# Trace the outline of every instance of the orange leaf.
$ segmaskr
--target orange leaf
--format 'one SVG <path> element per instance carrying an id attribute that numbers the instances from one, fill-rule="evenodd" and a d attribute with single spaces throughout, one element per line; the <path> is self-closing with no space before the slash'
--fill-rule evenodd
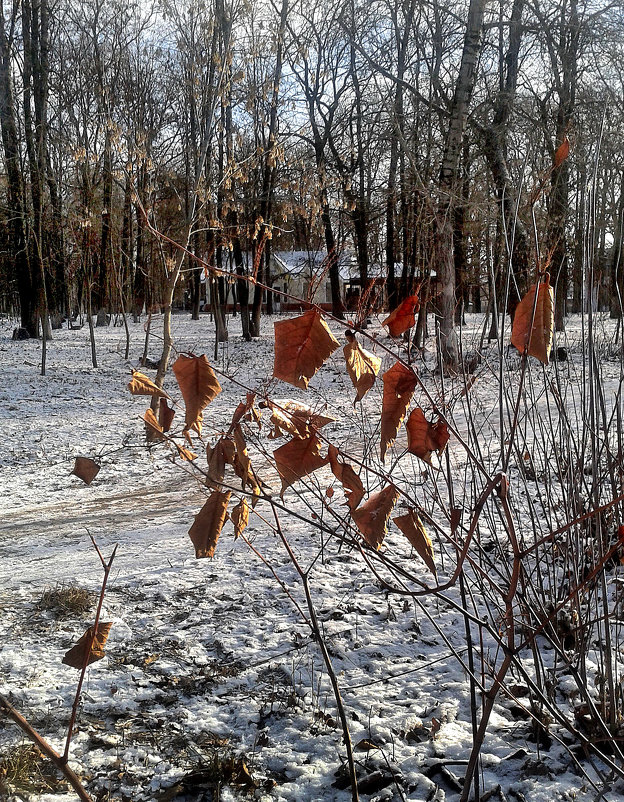
<path id="1" fill-rule="evenodd" d="M 105 656 L 103 649 L 112 626 L 112 622 L 98 622 L 97 633 L 94 638 L 94 627 L 89 627 L 72 648 L 67 651 L 63 658 L 62 663 L 80 670 L 82 669 L 86 658 L 88 665 L 101 659 Z"/>
<path id="2" fill-rule="evenodd" d="M 302 389 L 306 389 L 310 380 L 327 359 L 339 345 L 325 322 L 316 310 L 311 310 L 298 317 L 274 323 L 275 337 L 275 354 L 273 376 Z"/>
<path id="3" fill-rule="evenodd" d="M 246 402 L 239 403 L 232 417 L 232 425 L 238 424 L 243 417 L 247 420 L 253 420 L 259 423 L 260 421 L 260 414 L 254 404 L 256 395 L 252 392 L 247 392 L 246 397 Z"/>
<path id="4" fill-rule="evenodd" d="M 148 408 L 143 417 L 146 424 L 150 427 L 151 433 L 153 436 L 153 440 L 157 440 L 161 441 L 165 439 L 163 435 L 163 428 L 157 419 L 155 414 L 151 408 Z"/>
<path id="5" fill-rule="evenodd" d="M 532 330 L 529 330 L 535 299 L 536 285 L 532 286 L 517 306 L 514 317 L 512 329 L 511 343 L 522 355 L 527 347 L 527 354 L 536 358 L 544 364 L 548 364 L 553 339 L 554 317 L 554 295 L 553 290 L 549 283 L 549 277 L 546 273 L 545 282 L 538 284 L 538 294 Z"/>
<path id="6" fill-rule="evenodd" d="M 437 573 L 434 558 L 433 546 L 431 541 L 420 518 L 415 510 L 411 508 L 406 514 L 393 519 L 395 523 L 409 541 L 436 579 L 437 579 Z"/>
<path id="7" fill-rule="evenodd" d="M 382 379 L 384 384 L 381 423 L 381 443 L 380 447 L 381 459 L 384 460 L 387 449 L 395 440 L 401 423 L 405 416 L 417 382 L 414 372 L 397 361 L 394 366 L 383 374 Z"/>
<path id="8" fill-rule="evenodd" d="M 223 437 L 218 440 L 214 448 L 207 446 L 206 453 L 207 451 L 208 468 L 206 485 L 219 490 L 225 476 L 225 464 L 234 465 L 236 450 L 235 442 L 230 438 Z"/>
<path id="9" fill-rule="evenodd" d="M 239 537 L 248 525 L 249 515 L 249 507 L 247 499 L 243 498 L 233 509 L 231 514 L 231 518 L 234 525 L 234 534 L 236 540 Z"/>
<path id="10" fill-rule="evenodd" d="M 442 453 L 449 439 L 448 429 L 445 421 L 439 419 L 435 424 L 428 422 L 422 409 L 416 407 L 411 413 L 406 424 L 406 428 L 408 436 L 408 451 L 430 464 L 432 452 Z"/>
<path id="11" fill-rule="evenodd" d="M 185 418 L 185 430 L 193 429 L 201 436 L 202 414 L 205 408 L 221 391 L 221 387 L 205 356 L 190 356 L 180 355 L 172 367 L 186 405 Z"/>
<path id="12" fill-rule="evenodd" d="M 167 393 L 156 385 L 150 378 L 138 371 L 133 370 L 131 380 L 128 384 L 128 390 L 134 395 L 149 395 L 161 397 L 168 397 Z"/>
<path id="13" fill-rule="evenodd" d="M 292 400 L 286 400 L 278 402 L 266 402 L 265 405 L 271 409 L 270 423 L 274 426 L 268 437 L 272 439 L 288 434 L 304 439 L 310 436 L 316 430 L 336 420 L 335 418 L 314 412 L 308 405 Z"/>
<path id="14" fill-rule="evenodd" d="M 389 483 L 382 491 L 371 495 L 364 504 L 352 512 L 352 517 L 355 523 L 369 545 L 376 549 L 380 548 L 387 531 L 387 521 L 400 495 L 396 487 Z"/>
<path id="15" fill-rule="evenodd" d="M 231 491 L 223 492 L 215 490 L 210 496 L 196 517 L 188 533 L 195 547 L 197 558 L 213 557 L 219 536 L 227 518 L 227 508 L 231 495 Z"/>
<path id="16" fill-rule="evenodd" d="M 183 447 L 176 443 L 173 443 L 176 447 L 178 454 L 183 460 L 191 462 L 197 458 L 197 454 L 193 452 L 189 449 Z"/>
<path id="17" fill-rule="evenodd" d="M 84 457 L 76 457 L 74 467 L 72 473 L 82 480 L 85 484 L 90 485 L 93 480 L 97 475 L 101 467 L 92 459 Z"/>
<path id="18" fill-rule="evenodd" d="M 382 325 L 387 327 L 391 336 L 398 337 L 415 325 L 415 313 L 419 307 L 419 300 L 417 294 L 413 294 L 405 299 L 397 308 L 393 310 L 389 316 L 383 321 Z"/>
<path id="19" fill-rule="evenodd" d="M 161 398 L 159 404 L 158 422 L 162 428 L 162 432 L 167 432 L 170 430 L 175 414 L 174 408 L 169 407 L 166 398 Z"/>
<path id="20" fill-rule="evenodd" d="M 240 424 L 236 424 L 233 430 L 234 440 L 236 451 L 233 463 L 234 470 L 236 474 L 242 481 L 242 490 L 246 489 L 248 483 L 253 489 L 260 484 L 253 469 L 248 453 L 245 438 Z"/>
<path id="21" fill-rule="evenodd" d="M 348 374 L 356 390 L 355 403 L 361 400 L 373 385 L 381 366 L 381 359 L 360 346 L 352 332 L 347 332 L 346 335 L 349 341 L 343 350 Z"/>
<path id="22" fill-rule="evenodd" d="M 283 497 L 285 490 L 295 482 L 327 464 L 329 458 L 320 455 L 321 442 L 316 435 L 311 435 L 305 439 L 293 439 L 273 452 L 275 463 L 282 482 L 280 495 Z"/>
<path id="23" fill-rule="evenodd" d="M 557 149 L 554 156 L 553 163 L 553 169 L 557 168 L 568 158 L 570 151 L 570 143 L 567 135 Z"/>
<path id="24" fill-rule="evenodd" d="M 336 478 L 343 486 L 348 506 L 351 511 L 355 510 L 364 496 L 365 492 L 361 479 L 349 464 L 342 462 L 338 462 L 338 457 L 339 453 L 337 448 L 330 444 L 328 450 L 328 457 L 332 472 Z"/>

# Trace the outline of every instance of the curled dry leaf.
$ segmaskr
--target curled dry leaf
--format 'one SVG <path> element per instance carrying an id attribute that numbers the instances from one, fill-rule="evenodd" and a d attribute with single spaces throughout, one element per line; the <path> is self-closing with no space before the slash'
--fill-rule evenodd
<path id="1" fill-rule="evenodd" d="M 167 398 L 168 394 L 154 383 L 149 377 L 138 371 L 133 370 L 131 380 L 128 384 L 128 390 L 134 395 L 148 395 Z"/>
<path id="2" fill-rule="evenodd" d="M 317 430 L 331 422 L 335 422 L 336 418 L 315 412 L 310 406 L 293 400 L 274 401 L 263 404 L 271 410 L 270 422 L 273 428 L 269 434 L 269 439 L 275 439 L 281 436 L 290 435 L 300 438 L 307 438 Z"/>
<path id="3" fill-rule="evenodd" d="M 220 534 L 227 518 L 227 509 L 231 495 L 231 491 L 223 492 L 214 490 L 196 517 L 188 533 L 194 545 L 197 558 L 213 557 Z"/>
<path id="4" fill-rule="evenodd" d="M 112 622 L 98 622 L 97 632 L 94 637 L 94 627 L 89 627 L 86 631 L 71 649 L 67 651 L 63 658 L 62 663 L 81 670 L 86 661 L 87 666 L 101 659 L 105 656 L 103 649 L 112 626 Z"/>
<path id="5" fill-rule="evenodd" d="M 172 367 L 185 403 L 185 430 L 193 429 L 201 436 L 202 414 L 205 408 L 221 391 L 221 387 L 205 356 L 180 355 Z"/>
<path id="6" fill-rule="evenodd" d="M 570 143 L 568 137 L 566 136 L 555 152 L 553 162 L 553 168 L 555 169 L 559 167 L 568 157 L 570 152 Z"/>
<path id="7" fill-rule="evenodd" d="M 239 537 L 248 525 L 249 517 L 249 507 L 247 499 L 243 498 L 232 510 L 231 517 L 234 527 L 234 534 L 236 540 Z"/>
<path id="8" fill-rule="evenodd" d="M 399 497 L 399 492 L 394 485 L 388 484 L 384 489 L 377 493 L 372 494 L 360 507 L 352 512 L 352 518 L 368 544 L 375 549 L 379 549 L 385 537 L 387 530 L 387 521 Z"/>
<path id="9" fill-rule="evenodd" d="M 298 317 L 274 323 L 275 337 L 275 352 L 273 376 L 302 389 L 306 389 L 310 380 L 327 359 L 339 346 L 324 320 L 316 310 L 311 310 Z"/>
<path id="10" fill-rule="evenodd" d="M 246 401 L 238 404 L 233 415 L 231 424 L 233 426 L 240 422 L 243 417 L 249 421 L 254 421 L 260 424 L 261 417 L 255 405 L 256 394 L 252 392 L 247 392 L 246 397 Z"/>
<path id="11" fill-rule="evenodd" d="M 394 366 L 383 374 L 382 379 L 384 384 L 381 423 L 381 443 L 380 447 L 381 459 L 384 460 L 387 449 L 395 440 L 401 423 L 405 416 L 417 382 L 414 372 L 397 361 Z"/>
<path id="12" fill-rule="evenodd" d="M 406 424 L 406 428 L 408 436 L 408 451 L 430 464 L 432 452 L 442 453 L 448 442 L 449 438 L 448 428 L 444 420 L 440 419 L 435 423 L 430 423 L 426 418 L 422 409 L 416 407 L 411 413 Z"/>
<path id="13" fill-rule="evenodd" d="M 335 446 L 330 444 L 328 450 L 328 457 L 332 472 L 336 478 L 343 486 L 348 506 L 351 511 L 355 510 L 364 496 L 365 490 L 360 478 L 352 467 L 348 464 L 338 460 L 339 452 Z"/>
<path id="14" fill-rule="evenodd" d="M 352 332 L 347 332 L 346 335 L 349 340 L 343 351 L 345 357 L 348 374 L 356 390 L 356 395 L 354 403 L 361 401 L 364 396 L 372 387 L 381 366 L 381 359 L 360 346 Z"/>
<path id="15" fill-rule="evenodd" d="M 241 479 L 242 485 L 244 491 L 248 485 L 254 489 L 260 484 L 252 467 L 248 452 L 245 438 L 240 424 L 236 424 L 233 429 L 234 440 L 236 451 L 233 464 L 234 470 L 237 476 Z"/>
<path id="16" fill-rule="evenodd" d="M 197 454 L 193 452 L 189 449 L 185 448 L 174 442 L 174 444 L 177 450 L 178 455 L 184 460 L 189 462 L 197 459 Z"/>
<path id="17" fill-rule="evenodd" d="M 408 512 L 404 515 L 393 518 L 394 522 L 408 540 L 425 563 L 427 567 L 437 580 L 437 573 L 434 558 L 433 546 L 428 534 L 416 510 L 409 508 Z"/>
<path id="18" fill-rule="evenodd" d="M 206 450 L 208 465 L 206 485 L 218 490 L 225 477 L 225 468 L 227 464 L 234 466 L 236 451 L 236 446 L 233 440 L 227 436 L 219 439 L 213 448 L 207 446 Z"/>
<path id="19" fill-rule="evenodd" d="M 90 485 L 100 470 L 100 466 L 92 459 L 84 457 L 76 457 L 74 467 L 72 473 L 82 480 L 85 484 Z"/>
<path id="20" fill-rule="evenodd" d="M 143 418 L 150 431 L 151 436 L 150 439 L 154 441 L 161 441 L 165 439 L 163 433 L 163 428 L 152 409 L 148 408 L 144 414 Z"/>
<path id="21" fill-rule="evenodd" d="M 167 399 L 161 397 L 159 404 L 158 422 L 162 429 L 165 433 L 170 431 L 175 415 L 175 410 L 168 405 Z"/>
<path id="22" fill-rule="evenodd" d="M 549 282 L 549 277 L 547 273 L 544 282 L 539 284 L 537 288 L 537 300 L 532 329 L 530 330 L 531 319 L 535 300 L 536 284 L 532 286 L 517 306 L 514 317 L 512 329 L 511 343 L 522 355 L 527 347 L 527 354 L 536 358 L 544 364 L 548 364 L 553 340 L 554 318 L 554 294 Z"/>
<path id="23" fill-rule="evenodd" d="M 381 324 L 387 328 L 391 336 L 398 337 L 415 325 L 415 313 L 419 307 L 419 300 L 417 294 L 413 294 L 405 299 Z"/>
<path id="24" fill-rule="evenodd" d="M 280 495 L 283 497 L 285 490 L 295 482 L 327 464 L 329 457 L 322 457 L 320 453 L 321 447 L 321 442 L 316 435 L 311 435 L 305 439 L 293 439 L 273 452 L 275 463 L 282 482 Z"/>

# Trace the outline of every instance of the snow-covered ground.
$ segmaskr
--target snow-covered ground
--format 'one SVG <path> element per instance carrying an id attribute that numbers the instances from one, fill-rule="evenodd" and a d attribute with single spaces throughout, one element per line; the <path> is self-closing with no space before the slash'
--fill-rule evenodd
<path id="1" fill-rule="evenodd" d="M 0 327 L 0 691 L 61 752 L 78 674 L 60 660 L 89 624 L 94 613 L 60 618 L 40 604 L 45 590 L 74 584 L 97 593 L 103 572 L 88 535 L 93 535 L 105 557 L 118 545 L 102 619 L 113 623 L 104 659 L 89 667 L 70 762 L 97 800 L 348 800 L 342 732 L 323 658 L 293 600 L 306 610 L 301 582 L 279 539 L 262 519 L 271 509 L 260 503 L 246 533 L 264 562 L 226 525 L 213 560 L 196 560 L 187 533 L 208 492 L 179 460 L 171 462 L 165 444 L 146 448 L 141 418 L 149 399 L 131 396 L 125 387 L 143 349 L 143 324 L 131 324 L 130 362 L 124 362 L 124 330 L 119 326 L 96 330 L 99 368 L 92 368 L 87 328 L 57 331 L 49 344 L 46 376 L 39 376 L 40 342 L 11 342 L 12 320 Z M 285 533 L 304 568 L 310 567 L 311 591 L 341 689 L 362 787 L 363 800 L 455 800 L 472 743 L 469 685 L 460 658 L 466 659 L 464 619 L 450 599 L 389 596 L 356 550 L 329 536 L 322 543 L 311 514 L 313 483 L 307 491 L 286 490 L 285 505 L 301 517 L 283 516 Z M 328 439 L 365 460 L 369 446 L 378 444 L 380 381 L 357 411 L 340 350 L 321 370 L 307 394 L 270 379 L 273 354 L 272 323 L 263 320 L 263 337 L 249 344 L 241 340 L 236 319 L 230 321 L 230 341 L 213 361 L 213 328 L 207 316 L 197 323 L 182 314 L 174 317 L 174 341 L 179 352 L 205 353 L 216 368 L 236 380 L 220 378 L 224 391 L 204 412 L 206 442 L 225 429 L 247 386 L 280 398 L 297 398 L 338 418 L 323 430 Z M 596 793 L 559 743 L 539 747 L 513 699 L 498 695 L 479 763 L 482 798 L 537 801 L 594 799 Z M 482 394 L 474 408 L 484 432 L 484 449 L 499 436 L 495 374 L 485 371 L 474 389 Z M 94 457 L 102 468 L 90 487 L 71 474 L 76 455 Z M 24 740 L 18 728 L 0 717 L 0 761 Z M 396 469 L 403 484 L 426 485 L 422 464 L 408 456 Z M 251 452 L 257 472 L 277 492 L 280 483 L 257 449 Z M 387 545 L 398 558 L 410 557 L 395 527 Z M 76 799 L 68 790 L 28 796 L 41 802 Z M 328 469 L 314 476 L 321 491 L 334 482 Z M 451 440 L 451 456 L 461 472 L 464 451 Z M 424 380 L 436 364 L 432 353 L 420 367 Z M 337 483 L 331 504 L 341 511 L 342 490 Z M 414 571 L 430 582 L 426 567 L 414 558 Z M 149 356 L 158 358 L 159 339 L 153 338 Z M 393 360 L 379 348 L 386 370 Z M 165 387 L 178 396 L 171 374 Z M 479 337 L 479 320 L 466 340 Z M 268 566 L 277 574 L 291 596 L 286 595 Z M 460 381 L 446 391 L 461 395 Z M 459 409 L 458 432 L 466 424 Z M 620 799 L 615 789 L 602 798 Z"/>

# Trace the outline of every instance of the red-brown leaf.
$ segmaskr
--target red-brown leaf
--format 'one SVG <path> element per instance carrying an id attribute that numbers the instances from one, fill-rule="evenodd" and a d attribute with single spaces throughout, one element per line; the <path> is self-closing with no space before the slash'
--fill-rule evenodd
<path id="1" fill-rule="evenodd" d="M 433 545 L 420 518 L 415 510 L 410 508 L 406 514 L 393 519 L 395 523 L 409 541 L 436 579 L 437 579 L 437 573 L 434 558 Z"/>
<path id="2" fill-rule="evenodd" d="M 557 149 L 554 156 L 553 163 L 553 168 L 555 169 L 559 167 L 568 157 L 570 152 L 570 143 L 567 135 Z"/>
<path id="3" fill-rule="evenodd" d="M 160 397 L 168 397 L 167 393 L 156 385 L 151 379 L 139 371 L 133 370 L 131 380 L 128 384 L 128 390 L 134 395 L 148 395 Z"/>
<path id="4" fill-rule="evenodd" d="M 223 437 L 218 440 L 214 448 L 207 447 L 206 451 L 208 464 L 207 478 L 206 485 L 219 490 L 225 476 L 225 468 L 226 464 L 234 466 L 236 451 L 236 447 L 234 442 L 231 438 Z"/>
<path id="5" fill-rule="evenodd" d="M 311 378 L 339 345 L 325 322 L 316 310 L 311 310 L 298 317 L 274 323 L 275 335 L 275 354 L 273 376 L 302 389 L 306 389 Z"/>
<path id="6" fill-rule="evenodd" d="M 103 649 L 112 626 L 112 622 L 99 622 L 97 632 L 93 638 L 94 627 L 89 627 L 72 648 L 67 651 L 63 658 L 62 663 L 81 670 L 87 658 L 87 665 L 102 659 L 105 655 Z"/>
<path id="7" fill-rule="evenodd" d="M 72 473 L 82 480 L 85 484 L 90 485 L 100 470 L 100 466 L 92 459 L 83 457 L 76 457 L 74 467 Z"/>
<path id="8" fill-rule="evenodd" d="M 205 356 L 190 356 L 180 355 L 172 368 L 184 399 L 185 405 L 185 430 L 193 429 L 201 436 L 202 414 L 205 408 L 221 391 L 221 387 Z"/>
<path id="9" fill-rule="evenodd" d="M 345 357 L 348 374 L 356 390 L 356 394 L 355 403 L 361 400 L 364 396 L 372 387 L 374 383 L 381 366 L 381 359 L 365 349 L 361 348 L 354 335 L 348 333 L 347 336 L 349 340 L 343 351 Z"/>
<path id="10" fill-rule="evenodd" d="M 315 412 L 308 405 L 292 400 L 286 400 L 278 402 L 265 402 L 271 411 L 270 423 L 273 427 L 268 438 L 273 439 L 287 434 L 301 438 L 307 438 L 317 430 L 331 422 L 335 422 L 336 418 Z"/>
<path id="11" fill-rule="evenodd" d="M 390 334 L 394 337 L 399 337 L 407 330 L 415 325 L 415 313 L 419 307 L 419 300 L 417 294 L 413 294 L 407 298 L 395 309 L 391 313 L 383 322 L 382 325 L 388 328 Z"/>
<path id="12" fill-rule="evenodd" d="M 143 418 L 148 427 L 149 427 L 148 434 L 151 440 L 157 441 L 161 441 L 165 439 L 163 435 L 163 428 L 152 409 L 148 408 L 144 414 Z"/>
<path id="13" fill-rule="evenodd" d="M 295 482 L 327 464 L 329 457 L 322 457 L 320 453 L 321 447 L 321 442 L 315 434 L 303 439 L 293 439 L 273 452 L 275 463 L 282 482 L 281 493 L 282 498 L 286 489 Z"/>
<path id="14" fill-rule="evenodd" d="M 353 520 L 369 545 L 378 550 L 386 536 L 388 519 L 400 495 L 396 487 L 389 483 L 382 491 L 372 494 L 366 502 L 352 512 Z"/>
<path id="15" fill-rule="evenodd" d="M 537 302 L 532 330 L 529 331 L 535 298 L 536 287 L 533 285 L 519 303 L 515 312 L 512 329 L 511 343 L 522 354 L 527 346 L 528 341 L 528 355 L 536 358 L 544 364 L 548 364 L 553 340 L 554 320 L 554 294 L 549 282 L 549 277 L 546 273 L 545 281 L 539 284 Z"/>
<path id="16" fill-rule="evenodd" d="M 231 491 L 223 492 L 215 490 L 210 496 L 196 517 L 188 533 L 194 545 L 197 558 L 213 557 L 220 534 L 227 518 L 227 509 L 231 494 Z"/>
<path id="17" fill-rule="evenodd" d="M 336 478 L 343 486 L 348 507 L 351 511 L 355 510 L 364 496 L 365 490 L 360 478 L 354 470 L 349 464 L 338 461 L 339 452 L 337 448 L 330 444 L 328 450 L 328 457 L 332 472 Z"/>
<path id="18" fill-rule="evenodd" d="M 416 375 L 412 371 L 397 361 L 394 366 L 384 373 L 382 379 L 384 384 L 381 423 L 381 443 L 380 447 L 381 459 L 384 460 L 387 449 L 395 440 L 401 423 L 404 418 L 417 383 Z"/>
<path id="19" fill-rule="evenodd" d="M 441 418 L 435 423 L 428 422 L 422 409 L 416 407 L 410 415 L 406 424 L 406 428 L 408 436 L 408 451 L 429 463 L 431 462 L 431 455 L 434 450 L 441 455 L 449 439 L 449 435 L 446 423 Z"/>
<path id="20" fill-rule="evenodd" d="M 231 517 L 234 527 L 234 534 L 236 540 L 239 537 L 248 525 L 249 515 L 249 507 L 247 499 L 243 498 L 232 510 Z"/>
<path id="21" fill-rule="evenodd" d="M 159 404 L 158 422 L 161 427 L 163 432 L 168 432 L 171 428 L 175 416 L 175 412 L 173 408 L 169 407 L 167 400 L 165 398 L 161 398 Z"/>

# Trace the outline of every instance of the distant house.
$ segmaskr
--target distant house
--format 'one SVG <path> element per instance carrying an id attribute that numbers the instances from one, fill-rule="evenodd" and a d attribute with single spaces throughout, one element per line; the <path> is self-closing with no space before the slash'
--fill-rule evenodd
<path id="1" fill-rule="evenodd" d="M 313 303 L 328 311 L 332 309 L 331 287 L 329 275 L 329 265 L 324 251 L 274 251 L 271 255 L 271 268 L 272 286 L 275 291 L 282 292 L 292 297 L 286 299 L 276 293 L 273 301 L 275 311 L 297 311 L 308 303 Z M 344 253 L 339 256 L 339 281 L 341 297 L 344 301 L 345 280 L 348 275 L 347 268 L 350 256 Z"/>

